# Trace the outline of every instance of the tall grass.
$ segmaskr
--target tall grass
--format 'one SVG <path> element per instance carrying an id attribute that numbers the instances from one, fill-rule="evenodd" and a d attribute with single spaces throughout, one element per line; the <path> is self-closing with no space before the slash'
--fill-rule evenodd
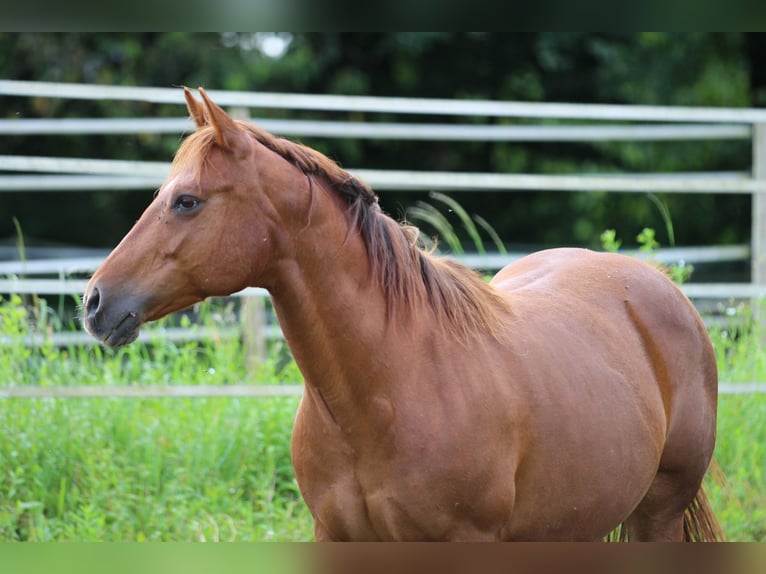
<path id="1" fill-rule="evenodd" d="M 289 455 L 290 435 L 298 398 L 194 398 L 100 399 L 6 399 L 0 405 L 0 540 L 182 540 L 301 540 L 310 538 L 313 528 L 295 481 Z M 211 385 L 232 383 L 275 384 L 300 380 L 296 365 L 279 360 L 279 349 L 254 373 L 246 372 L 243 347 L 239 339 L 215 336 L 205 343 L 164 341 L 160 344 L 138 343 L 113 352 L 97 346 L 76 346 L 60 349 L 48 343 L 32 348 L 25 343 L 30 337 L 54 330 L 53 320 L 43 300 L 30 309 L 17 297 L 0 301 L 0 369 L 3 385 Z M 200 321 L 206 328 L 224 330 L 234 318 L 229 305 L 203 304 Z"/>
<path id="2" fill-rule="evenodd" d="M 718 436 L 715 454 L 724 474 L 721 479 L 711 475 L 706 481 L 713 508 L 729 541 L 766 541 L 766 394 L 754 395 L 732 395 L 722 396 L 719 401 Z"/>
<path id="3" fill-rule="evenodd" d="M 707 481 L 714 507 L 729 539 L 744 541 L 766 541 L 766 394 L 719 395 L 719 404 L 716 455 L 725 476 Z M 719 313 L 726 320 L 709 331 L 716 353 L 719 372 L 719 380 L 734 384 L 741 383 L 766 382 L 766 349 L 763 344 L 766 337 L 762 318 L 766 317 L 763 305 L 754 313 L 749 305 L 741 302 L 720 306 Z"/>
<path id="4" fill-rule="evenodd" d="M 309 540 L 312 536 L 312 522 L 298 491 L 289 456 L 290 437 L 297 398 L 243 398 L 61 399 L 7 399 L 0 402 L 0 540 L 77 541 L 208 540 Z M 115 352 L 83 345 L 60 349 L 48 343 L 34 348 L 23 343 L 26 337 L 64 327 L 40 300 L 31 308 L 15 297 L 0 300 L 0 367 L 2 385 L 102 385 L 222 384 L 232 383 L 271 384 L 300 381 L 298 370 L 277 347 L 256 373 L 246 372 L 243 346 L 238 338 L 217 337 L 206 343 L 137 343 Z M 728 480 L 708 480 L 712 503 L 730 540 L 766 540 L 766 395 L 721 396 L 716 454 Z M 733 307 L 728 325 L 712 330 L 722 381 L 766 381 L 766 353 L 761 344 L 763 334 L 752 324 L 745 307 Z M 235 316 L 229 304 L 214 303 L 201 306 L 200 321 L 208 328 L 225 330 Z"/>
<path id="5" fill-rule="evenodd" d="M 298 492 L 289 458 L 289 435 L 297 400 L 293 398 L 255 399 L 219 398 L 175 399 L 152 399 L 16 400 L 4 407 L 0 419 L 5 434 L 0 441 L 0 457 L 2 500 L 0 507 L 0 540 L 57 540 L 117 541 L 122 540 L 300 540 L 310 537 L 310 522 Z"/>

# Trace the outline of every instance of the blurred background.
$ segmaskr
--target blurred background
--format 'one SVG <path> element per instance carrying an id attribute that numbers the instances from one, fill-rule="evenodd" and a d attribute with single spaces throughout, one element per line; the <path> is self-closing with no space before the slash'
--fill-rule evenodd
<path id="1" fill-rule="evenodd" d="M 766 105 L 766 69 L 760 64 L 766 51 L 766 34 L 740 33 L 229 33 L 0 33 L 0 79 L 102 84 L 106 86 L 203 87 L 214 90 L 586 103 L 748 107 Z M 611 142 L 413 141 L 302 137 L 303 142 L 320 150 L 348 168 L 550 174 L 737 171 L 750 170 L 752 154 L 749 140 Z M 568 192 L 540 191 L 450 193 L 468 212 L 485 218 L 509 248 L 529 249 L 558 245 L 599 246 L 600 232 L 612 227 L 628 248 L 645 226 L 656 230 L 656 240 L 665 247 L 672 242 L 657 204 L 643 193 Z M 0 203 L 0 246 L 16 244 L 16 219 L 28 246 L 114 247 L 150 200 L 152 191 L 90 191 L 80 192 L 5 192 Z M 180 134 L 141 133 L 114 135 L 4 135 L 0 141 L 0 154 L 170 161 L 179 144 Z M 750 195 L 658 194 L 671 217 L 676 245 L 718 245 L 747 244 L 751 233 Z M 125 101 L 2 96 L 0 119 L 178 117 L 187 113 L 181 106 Z M 373 121 L 365 113 L 251 109 L 253 119 L 282 117 L 350 121 Z M 400 219 L 411 204 L 428 198 L 422 191 L 380 191 L 383 208 Z M 524 125 L 530 121 L 518 118 L 468 117 L 464 123 Z M 747 263 L 728 271 L 747 280 Z M 395 115 L 375 114 L 374 121 L 402 121 Z M 427 121 L 453 120 L 430 115 Z"/>

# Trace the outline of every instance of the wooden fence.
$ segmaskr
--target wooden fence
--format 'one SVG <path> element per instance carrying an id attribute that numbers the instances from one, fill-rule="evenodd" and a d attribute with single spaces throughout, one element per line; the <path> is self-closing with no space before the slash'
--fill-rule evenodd
<path id="1" fill-rule="evenodd" d="M 238 109 L 240 114 L 260 109 L 310 110 L 396 114 L 405 118 L 413 114 L 457 118 L 453 123 L 320 121 L 295 119 L 254 119 L 260 126 L 279 135 L 410 140 L 556 142 L 699 140 L 750 140 L 752 151 L 751 169 L 746 172 L 716 172 L 628 174 L 526 174 L 348 169 L 378 190 L 503 191 L 535 190 L 741 194 L 752 196 L 752 245 L 660 251 L 656 256 L 667 261 L 751 260 L 752 278 L 749 283 L 685 284 L 684 291 L 692 298 L 766 298 L 766 109 L 673 107 L 543 103 L 240 92 L 209 90 L 209 94 L 220 105 Z M 0 96 L 11 96 L 106 100 L 128 100 L 179 105 L 179 118 L 45 119 L 0 119 L 0 137 L 19 135 L 168 133 L 179 134 L 193 130 L 181 89 L 92 85 L 0 80 Z M 0 192 L 21 191 L 154 190 L 163 182 L 170 163 L 160 162 L 0 155 Z M 73 273 L 93 272 L 102 256 L 50 261 L 0 262 L 0 289 L 0 293 L 82 293 L 84 281 L 66 278 Z M 459 121 L 467 116 L 549 120 L 576 120 L 582 123 L 570 125 L 476 125 Z M 501 261 L 496 254 L 464 261 L 478 268 L 500 268 Z M 265 296 L 262 290 L 247 290 L 237 295 Z M 502 264 L 520 254 L 503 257 Z M 23 273 L 24 279 L 12 278 Z"/>

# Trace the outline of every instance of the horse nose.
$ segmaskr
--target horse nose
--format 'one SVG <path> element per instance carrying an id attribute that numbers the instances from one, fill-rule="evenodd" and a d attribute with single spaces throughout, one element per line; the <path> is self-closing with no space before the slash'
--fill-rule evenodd
<path id="1" fill-rule="evenodd" d="M 94 320 L 100 306 L 101 298 L 100 291 L 98 287 L 94 285 L 90 291 L 91 292 L 85 294 L 84 309 L 87 322 L 91 324 Z"/>

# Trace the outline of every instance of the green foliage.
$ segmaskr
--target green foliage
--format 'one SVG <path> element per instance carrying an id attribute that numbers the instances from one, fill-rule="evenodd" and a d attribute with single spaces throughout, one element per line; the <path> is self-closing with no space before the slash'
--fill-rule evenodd
<path id="1" fill-rule="evenodd" d="M 671 215 L 666 203 L 662 201 L 659 197 L 654 194 L 648 194 L 648 198 L 654 203 L 660 212 L 665 225 L 668 237 L 668 242 L 671 247 L 675 246 L 675 235 Z"/>
<path id="2" fill-rule="evenodd" d="M 474 222 L 461 205 L 455 200 L 446 194 L 435 192 L 430 192 L 429 197 L 444 204 L 453 212 L 457 215 L 467 233 L 470 237 L 477 252 L 481 254 L 485 254 L 484 245 L 477 228 Z"/>
<path id="3" fill-rule="evenodd" d="M 617 239 L 616 231 L 613 229 L 608 229 L 603 231 L 600 237 L 601 244 L 604 251 L 611 252 L 613 253 L 618 251 L 621 245 L 621 240 Z"/>
<path id="4" fill-rule="evenodd" d="M 263 48 L 268 33 L 166 33 L 0 33 L 0 77 L 55 81 L 154 86 L 185 85 L 234 90 L 535 101 L 718 106 L 747 106 L 766 101 L 766 76 L 759 72 L 764 49 L 763 40 L 743 33 L 411 33 L 296 33 L 282 37 L 290 41 L 282 57 L 270 57 Z M 751 155 L 748 141 L 541 143 L 513 142 L 434 142 L 307 138 L 306 142 L 353 168 L 483 171 L 502 173 L 625 173 L 750 170 Z M 657 215 L 640 195 L 596 192 L 566 193 L 544 191 L 524 193 L 493 192 L 469 193 L 461 203 L 468 213 L 481 215 L 508 243 L 596 245 L 597 231 L 613 225 L 619 228 L 662 227 Z M 106 191 L 67 194 L 67 201 L 41 201 L 39 194 L 5 193 L 4 218 L 0 218 L 0 238 L 12 235 L 11 215 L 21 220 L 28 235 L 37 239 L 103 247 L 115 245 L 145 207 L 152 193 Z M 3 141 L 5 154 L 87 157 L 168 161 L 178 145 L 178 135 L 149 133 L 117 136 L 14 136 Z M 748 196 L 675 194 L 665 201 L 673 212 L 695 214 L 676 222 L 675 234 L 688 246 L 748 241 Z M 107 100 L 102 101 L 9 97 L 2 108 L 4 118 L 178 117 L 187 114 L 181 106 Z M 423 119 L 380 114 L 273 110 L 254 110 L 254 116 L 371 121 L 419 121 Z M 381 192 L 383 206 L 414 206 L 423 196 L 418 192 Z M 526 124 L 531 120 L 468 117 L 458 122 Z M 455 229 L 461 241 L 474 241 L 465 225 Z"/>
<path id="5" fill-rule="evenodd" d="M 499 253 L 504 255 L 508 253 L 504 244 L 496 230 L 482 217 L 480 215 L 474 214 L 473 219 L 485 232 L 489 236 L 498 252 Z"/>
<path id="6" fill-rule="evenodd" d="M 6 399 L 0 407 L 0 540 L 60 541 L 65 540 L 114 541 L 175 540 L 303 540 L 311 537 L 313 526 L 297 489 L 289 454 L 290 435 L 298 398 L 200 398 L 106 399 Z M 247 381 L 252 376 L 252 384 L 274 384 L 301 379 L 293 362 L 277 371 L 275 358 L 269 358 L 255 374 L 245 372 L 244 350 L 239 339 L 225 336 L 224 327 L 232 319 L 229 306 L 214 303 L 201 306 L 201 325 L 222 332 L 207 343 L 137 343 L 116 351 L 80 346 L 59 349 L 43 340 L 53 329 L 52 315 L 39 300 L 34 308 L 26 307 L 18 296 L 0 300 L 0 369 L 5 373 L 1 384 L 15 386 L 227 384 Z M 40 346 L 27 345 L 33 336 L 44 336 Z"/>
<path id="7" fill-rule="evenodd" d="M 755 540 L 766 541 L 766 491 L 763 486 L 766 482 L 766 395 L 761 394 L 719 396 L 718 439 L 715 454 L 725 474 L 725 480 L 710 480 L 708 485 L 719 520 L 724 524 L 727 535 L 731 540 Z M 766 335 L 762 321 L 766 307 L 761 303 L 755 310 L 745 303 L 720 304 L 717 315 L 723 319 L 710 328 L 710 334 L 716 353 L 720 380 L 733 384 L 752 383 L 766 380 L 766 352 L 762 343 Z"/>
<path id="8" fill-rule="evenodd" d="M 428 197 L 446 206 L 448 213 L 454 213 L 457 217 L 463 228 L 470 238 L 477 253 L 486 254 L 487 252 L 477 224 L 486 232 L 500 253 L 508 253 L 499 235 L 486 220 L 476 214 L 472 218 L 458 201 L 444 193 L 431 192 Z M 459 235 L 447 217 L 434 205 L 430 203 L 419 201 L 417 205 L 408 209 L 407 214 L 410 219 L 417 220 L 427 224 L 436 232 L 437 236 L 447 244 L 452 253 L 459 255 L 465 252 Z"/>
<path id="9" fill-rule="evenodd" d="M 463 253 L 463 249 L 462 244 L 452 225 L 442 213 L 434 206 L 430 203 L 419 201 L 415 206 L 411 207 L 407 210 L 408 218 L 421 221 L 428 224 L 437 231 L 438 235 L 448 246 L 452 252 L 459 255 Z"/>
<path id="10" fill-rule="evenodd" d="M 660 244 L 656 239 L 656 234 L 653 228 L 645 228 L 636 236 L 636 240 L 639 246 L 639 251 L 651 261 L 653 255 L 660 246 Z M 683 261 L 679 262 L 664 266 L 663 268 L 674 282 L 680 285 L 688 281 L 695 267 Z M 600 238 L 602 250 L 609 252 L 618 252 L 622 242 L 617 237 L 615 229 L 607 229 L 601 233 Z"/>
<path id="11" fill-rule="evenodd" d="M 645 228 L 637 235 L 636 239 L 639 245 L 639 251 L 649 254 L 653 253 L 661 245 L 655 239 L 655 233 L 654 229 L 649 228 Z"/>
<path id="12" fill-rule="evenodd" d="M 762 394 L 752 395 L 726 395 L 719 398 L 718 434 L 715 455 L 725 475 L 724 481 L 706 480 L 708 494 L 717 517 L 729 541 L 766 541 L 766 464 L 766 396 Z M 763 381 L 764 372 L 760 371 L 761 376 Z"/>
<path id="13" fill-rule="evenodd" d="M 165 399 L 110 399 L 18 400 L 3 406 L 0 417 L 4 432 L 0 442 L 0 536 L 1 540 L 58 541 L 145 541 L 158 540 L 195 541 L 302 540 L 311 536 L 311 523 L 297 489 L 289 457 L 290 431 L 298 399 L 237 399 L 169 398 Z"/>

